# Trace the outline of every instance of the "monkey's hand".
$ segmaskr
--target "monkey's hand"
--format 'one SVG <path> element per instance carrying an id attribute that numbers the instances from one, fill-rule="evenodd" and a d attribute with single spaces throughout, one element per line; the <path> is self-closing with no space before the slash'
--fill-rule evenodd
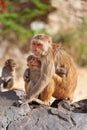
<path id="1" fill-rule="evenodd" d="M 25 101 L 27 100 L 26 99 L 21 99 L 23 100 L 19 100 L 13 103 L 13 106 L 19 107 L 23 105 L 29 103 Z"/>
<path id="2" fill-rule="evenodd" d="M 0 84 L 4 83 L 4 77 L 0 77 Z"/>
<path id="3" fill-rule="evenodd" d="M 17 100 L 17 101 L 13 103 L 13 106 L 19 107 L 25 104 L 28 104 L 29 102 L 28 100 L 27 102 L 26 96 L 25 98 Z"/>
<path id="4" fill-rule="evenodd" d="M 25 78 L 24 76 L 24 81 L 27 82 L 31 81 L 30 80 L 30 79 L 27 75 Z"/>
<path id="5" fill-rule="evenodd" d="M 14 101 L 13 106 L 19 107 L 23 104 L 22 100 L 19 100 L 15 102 Z"/>
<path id="6" fill-rule="evenodd" d="M 65 75 L 66 76 L 68 72 L 68 70 L 67 70 L 63 67 L 58 68 L 56 70 L 56 74 L 58 74 L 60 76 Z"/>

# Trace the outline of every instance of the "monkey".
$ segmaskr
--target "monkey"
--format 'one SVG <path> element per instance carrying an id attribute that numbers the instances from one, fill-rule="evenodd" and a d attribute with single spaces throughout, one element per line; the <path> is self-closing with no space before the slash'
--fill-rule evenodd
<path id="1" fill-rule="evenodd" d="M 23 78 L 24 78 L 25 84 L 25 89 L 27 96 L 32 88 L 29 87 L 32 86 L 33 87 L 37 81 L 38 81 L 41 75 L 41 62 L 38 58 L 33 55 L 29 55 L 27 58 L 27 64 L 28 68 L 25 70 Z M 53 77 L 48 87 L 46 87 L 46 92 L 47 90 L 47 89 L 51 91 L 53 90 L 51 89 L 55 88 L 50 86 L 52 85 L 53 87 L 54 83 L 54 80 Z M 35 99 L 33 100 L 41 104 L 48 104 L 49 102 L 50 101 L 42 103 L 40 100 L 37 99 L 38 100 Z M 40 95 L 38 96 L 40 96 L 39 99 L 40 99 L 41 96 L 41 100 L 43 97 L 43 93 Z"/>
<path id="2" fill-rule="evenodd" d="M 69 71 L 62 66 L 61 67 L 57 66 L 55 70 L 55 73 L 62 77 L 65 77 L 67 74 L 68 72 Z M 53 43 L 52 45 L 53 51 L 52 49 L 54 57 L 55 59 L 55 55 L 59 48 L 63 49 L 62 48 L 62 44 L 60 43 Z"/>
<path id="3" fill-rule="evenodd" d="M 76 88 L 77 82 L 77 71 L 76 66 L 73 60 L 69 54 L 65 51 L 63 47 L 62 47 L 59 43 L 57 48 L 55 47 L 50 36 L 43 34 L 38 34 L 34 36 L 31 41 L 31 49 L 32 53 L 40 59 L 41 63 L 41 75 L 38 81 L 31 90 L 28 95 L 28 99 L 24 102 L 28 103 L 34 100 L 37 95 L 41 94 L 41 100 L 45 102 L 48 102 L 50 100 L 51 96 L 55 97 L 57 99 L 69 99 L 71 101 L 73 100 L 73 96 Z M 55 84 L 50 86 L 49 84 L 53 84 L 51 83 Z M 61 75 L 60 73 L 61 71 Z"/>
<path id="4" fill-rule="evenodd" d="M 27 59 L 27 64 L 28 68 L 26 68 L 26 71 L 25 69 L 23 77 L 25 84 L 25 88 L 26 94 L 30 94 L 29 93 L 32 88 L 29 87 L 32 86 L 33 87 L 39 79 L 41 74 L 41 62 L 37 57 L 32 54 L 28 56 Z"/>
<path id="5" fill-rule="evenodd" d="M 4 66 L 3 66 L 1 75 L 0 80 L 0 87 L 1 91 L 3 89 L 9 89 L 9 90 L 13 88 L 14 82 L 14 81 L 16 78 L 16 74 L 15 70 L 16 68 L 16 62 L 12 59 L 7 59 L 5 62 Z"/>
<path id="6" fill-rule="evenodd" d="M 37 57 L 32 54 L 28 56 L 27 59 L 27 64 L 28 68 L 26 68 L 26 71 L 25 69 L 23 77 L 25 84 L 25 91 L 27 95 L 28 95 L 32 88 L 36 83 L 36 81 L 37 83 L 41 75 L 41 62 L 38 57 Z M 40 95 L 38 96 L 32 100 L 40 104 L 46 104 L 40 100 Z M 27 96 L 26 97 L 27 99 Z M 19 102 L 20 104 L 20 101 Z"/>

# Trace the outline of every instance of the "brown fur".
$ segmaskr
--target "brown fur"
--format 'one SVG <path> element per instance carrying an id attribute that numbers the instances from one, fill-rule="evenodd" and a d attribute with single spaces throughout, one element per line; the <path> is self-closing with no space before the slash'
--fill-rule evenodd
<path id="1" fill-rule="evenodd" d="M 39 43 L 41 40 L 44 41 L 46 40 L 47 42 L 44 42 L 43 47 L 45 43 L 46 44 L 45 49 L 47 49 L 47 51 L 45 50 L 43 50 L 42 55 L 41 53 L 38 57 L 40 58 L 42 64 L 41 67 L 41 76 L 38 81 L 31 90 L 28 96 L 28 98 L 27 102 L 31 102 L 37 95 L 41 94 L 41 100 L 44 101 L 45 105 L 46 103 L 47 105 L 50 100 L 51 96 L 55 97 L 57 99 L 68 99 L 72 100 L 73 99 L 73 95 L 75 91 L 77 83 L 77 73 L 75 65 L 70 55 L 62 48 L 60 44 L 55 44 L 49 43 L 49 35 L 48 38 L 48 42 L 47 40 L 47 35 L 45 39 L 45 35 L 42 34 L 41 38 L 40 40 L 40 36 L 38 40 L 38 35 L 33 38 L 32 42 L 33 44 L 33 40 L 37 42 L 39 39 Z M 61 76 L 58 72 L 57 75 L 55 71 L 58 70 L 57 73 L 60 69 L 61 70 L 62 67 L 64 71 L 64 73 L 62 72 L 61 71 Z M 34 54 L 34 49 L 33 52 Z M 65 71 L 67 72 L 66 74 Z"/>
<path id="2" fill-rule="evenodd" d="M 33 55 L 29 55 L 27 59 L 27 64 L 28 68 L 25 70 L 23 78 L 24 78 L 25 86 L 25 90 L 27 95 L 28 95 L 32 88 L 39 79 L 41 75 L 41 71 L 40 73 L 41 69 L 41 62 L 38 58 Z M 35 62 L 32 62 L 32 58 L 33 60 Z"/>
<path id="3" fill-rule="evenodd" d="M 2 84 L 2 86 L 5 90 L 5 88 L 8 89 L 12 89 L 14 85 L 14 81 L 16 77 L 15 69 L 16 65 L 15 61 L 13 59 L 10 59 L 6 60 L 4 67 L 2 69 L 2 74 L 0 78 L 0 84 Z"/>

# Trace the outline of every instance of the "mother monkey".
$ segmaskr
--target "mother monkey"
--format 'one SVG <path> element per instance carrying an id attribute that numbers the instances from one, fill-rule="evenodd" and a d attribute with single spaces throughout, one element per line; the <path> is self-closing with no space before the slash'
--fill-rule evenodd
<path id="1" fill-rule="evenodd" d="M 39 57 L 39 58 L 41 61 L 41 76 L 37 82 L 34 87 L 31 87 L 32 89 L 28 95 L 27 96 L 27 100 L 25 101 L 29 102 L 34 101 L 32 100 L 40 94 L 41 96 L 41 100 L 46 104 L 48 104 L 49 101 L 51 96 L 55 97 L 57 99 L 68 99 L 72 100 L 74 92 L 76 88 L 77 82 L 77 74 L 75 65 L 72 59 L 64 50 L 60 45 L 57 45 L 57 47 L 54 46 L 56 45 L 52 43 L 52 41 L 51 37 L 44 34 L 38 34 L 32 38 L 31 45 L 31 49 L 35 56 Z"/>

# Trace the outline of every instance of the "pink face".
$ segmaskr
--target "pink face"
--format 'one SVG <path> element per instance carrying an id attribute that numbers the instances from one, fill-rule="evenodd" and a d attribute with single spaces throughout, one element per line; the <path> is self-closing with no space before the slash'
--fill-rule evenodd
<path id="1" fill-rule="evenodd" d="M 41 55 L 41 54 L 43 50 L 43 43 L 38 41 L 39 42 L 33 42 L 32 45 L 32 49 L 35 55 L 37 56 Z"/>

